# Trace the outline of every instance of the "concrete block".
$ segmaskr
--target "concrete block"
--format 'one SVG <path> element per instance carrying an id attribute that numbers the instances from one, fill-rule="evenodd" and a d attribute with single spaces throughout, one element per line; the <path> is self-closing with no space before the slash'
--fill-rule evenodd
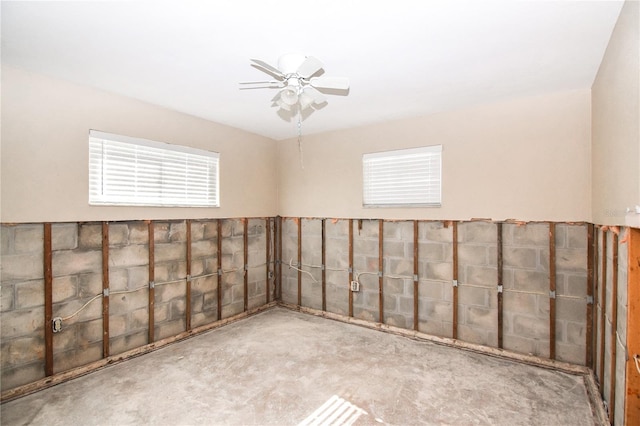
<path id="1" fill-rule="evenodd" d="M 264 234 L 257 235 L 249 236 L 248 241 L 248 249 L 249 253 L 254 252 L 266 253 L 266 235 Z M 319 251 L 321 246 L 320 240 L 318 240 L 318 245 L 311 248 Z"/>
<path id="2" fill-rule="evenodd" d="M 53 358 L 54 374 L 84 365 L 88 364 L 94 361 L 97 361 L 102 358 L 102 343 L 95 343 L 93 344 L 81 349 L 76 349 L 65 352 L 54 354 Z"/>
<path id="3" fill-rule="evenodd" d="M 204 229 L 205 225 L 204 222 L 196 221 L 192 221 L 191 224 L 191 239 L 192 243 L 194 243 L 200 241 L 204 239 Z"/>
<path id="4" fill-rule="evenodd" d="M 170 319 L 170 315 L 169 302 L 165 303 L 156 303 L 154 307 L 154 323 L 157 324 L 164 323 Z"/>
<path id="5" fill-rule="evenodd" d="M 9 283 L 3 283 L 0 286 L 0 312 L 4 312 L 12 310 L 15 308 L 14 291 L 14 285 Z"/>
<path id="6" fill-rule="evenodd" d="M 444 226 L 443 222 L 419 222 L 419 238 L 421 242 L 425 240 L 437 242 L 451 243 L 453 239 L 452 226 L 446 227 Z"/>
<path id="7" fill-rule="evenodd" d="M 582 323 L 586 323 L 586 300 L 561 298 L 556 298 L 556 318 L 559 320 L 564 320 Z"/>
<path id="8" fill-rule="evenodd" d="M 572 322 L 566 322 L 566 338 L 562 340 L 564 340 L 569 344 L 579 346 L 585 346 L 586 342 L 586 329 L 585 324 L 578 323 Z"/>
<path id="9" fill-rule="evenodd" d="M 146 330 L 137 332 L 113 338 L 110 338 L 110 354 L 115 355 L 146 345 L 148 342 L 148 334 Z"/>
<path id="10" fill-rule="evenodd" d="M 566 283 L 563 294 L 566 295 L 581 297 L 586 297 L 587 291 L 587 277 L 580 275 L 566 275 Z M 557 275 L 562 275 L 561 273 Z"/>
<path id="11" fill-rule="evenodd" d="M 44 359 L 44 354 L 45 348 L 43 336 L 26 336 L 12 339 L 3 339 L 0 343 L 0 351 L 2 362 L 2 370 L 15 367 Z"/>
<path id="12" fill-rule="evenodd" d="M 584 345 L 582 346 L 568 345 L 557 341 L 556 346 L 556 358 L 557 360 L 579 365 L 585 365 L 585 355 L 586 349 Z"/>
<path id="13" fill-rule="evenodd" d="M 57 251 L 53 252 L 53 262 L 52 269 L 54 277 L 84 273 L 101 271 L 102 267 L 102 253 L 99 251 L 89 251 L 66 250 L 62 251 Z"/>
<path id="14" fill-rule="evenodd" d="M 486 331 L 463 324 L 458 324 L 458 339 L 468 342 L 482 345 L 491 346 L 488 334 Z"/>
<path id="15" fill-rule="evenodd" d="M 421 276 L 429 280 L 444 281 L 451 281 L 453 276 L 452 265 L 451 263 L 431 262 L 426 262 L 425 267 L 424 274 Z"/>
<path id="16" fill-rule="evenodd" d="M 503 338 L 503 348 L 511 351 L 531 355 L 535 355 L 536 351 L 536 341 L 533 339 L 504 333 Z"/>
<path id="17" fill-rule="evenodd" d="M 52 250 L 72 250 L 77 248 L 78 238 L 78 227 L 76 223 L 56 223 L 52 225 L 51 238 Z"/>
<path id="18" fill-rule="evenodd" d="M 503 238 L 505 242 L 509 241 L 508 235 L 511 235 L 510 242 L 514 245 L 518 246 L 537 247 L 547 247 L 549 244 L 549 228 L 548 224 L 540 224 L 530 223 L 525 225 L 507 224 L 503 224 Z"/>
<path id="19" fill-rule="evenodd" d="M 442 300 L 444 299 L 444 290 L 445 286 L 450 286 L 450 284 L 446 284 L 442 282 L 436 281 L 420 281 L 418 290 L 420 299 L 427 298 L 429 299 Z"/>
<path id="20" fill-rule="evenodd" d="M 243 302 L 241 300 L 240 302 L 236 302 L 222 307 L 222 319 L 227 318 L 231 316 L 236 315 L 243 312 L 244 308 Z"/>
<path id="21" fill-rule="evenodd" d="M 211 221 L 207 221 L 203 222 L 204 226 L 204 231 L 203 238 L 206 239 L 212 239 L 217 240 L 218 235 L 217 232 L 217 220 L 213 220 Z"/>
<path id="22" fill-rule="evenodd" d="M 359 238 L 378 239 L 379 229 L 379 220 L 372 219 L 368 220 L 365 219 L 361 220 L 353 220 L 354 228 L 354 239 Z"/>
<path id="23" fill-rule="evenodd" d="M 109 320 L 109 332 L 110 338 L 116 337 L 122 335 L 124 335 L 127 331 L 127 317 L 126 313 L 121 315 L 110 315 Z"/>
<path id="24" fill-rule="evenodd" d="M 179 222 L 174 222 L 170 224 L 169 229 L 169 241 L 174 242 L 172 243 L 179 242 L 185 243 L 187 239 L 186 236 L 186 221 L 181 221 Z"/>
<path id="25" fill-rule="evenodd" d="M 451 322 L 453 317 L 452 308 L 452 303 L 447 301 L 431 300 L 422 300 L 421 298 L 419 306 L 419 316 L 420 320 L 435 320 L 447 322 Z"/>
<path id="26" fill-rule="evenodd" d="M 102 245 L 102 225 L 93 223 L 78 224 L 78 243 L 77 247 L 83 250 L 94 250 L 101 249 Z"/>
<path id="27" fill-rule="evenodd" d="M 130 267 L 126 269 L 127 275 L 127 289 L 137 289 L 143 287 L 148 286 L 149 278 L 149 269 L 147 265 L 143 266 L 135 267 Z"/>
<path id="28" fill-rule="evenodd" d="M 460 244 L 458 248 L 458 261 L 461 266 L 468 265 L 488 265 L 487 250 L 486 246 L 476 245 L 470 245 Z"/>
<path id="29" fill-rule="evenodd" d="M 136 245 L 134 244 L 144 245 L 148 245 L 149 240 L 149 236 L 148 225 L 144 222 L 132 222 L 128 223 L 129 237 L 129 244 Z M 155 229 L 154 232 L 155 235 Z"/>
<path id="30" fill-rule="evenodd" d="M 82 348 L 83 348 L 94 342 L 102 342 L 103 334 L 103 326 L 102 319 L 98 319 L 96 320 L 79 323 L 77 325 L 77 345 Z"/>
<path id="31" fill-rule="evenodd" d="M 537 300 L 535 295 L 523 293 L 517 293 L 506 291 L 503 294 L 503 310 L 516 313 L 522 313 L 535 315 L 537 312 Z"/>
<path id="32" fill-rule="evenodd" d="M 203 295 L 203 306 L 202 308 L 203 312 L 217 310 L 217 289 L 216 291 L 208 292 Z"/>
<path id="33" fill-rule="evenodd" d="M 109 275 L 109 287 L 111 292 L 115 291 L 128 290 L 128 276 L 127 269 L 122 269 L 110 268 Z"/>
<path id="34" fill-rule="evenodd" d="M 390 257 L 403 258 L 407 257 L 406 254 L 406 247 L 407 243 L 402 242 L 398 241 L 383 241 L 383 257 Z M 413 257 L 413 253 L 407 258 L 412 259 Z"/>
<path id="35" fill-rule="evenodd" d="M 130 244 L 129 238 L 130 228 L 131 225 L 127 223 L 109 223 L 109 246 L 121 246 Z M 148 228 L 145 228 L 144 233 L 144 240 L 140 244 L 144 244 L 148 243 Z M 100 233 L 101 236 L 101 230 Z"/>
<path id="36" fill-rule="evenodd" d="M 120 268 L 124 267 L 148 265 L 149 259 L 148 246 L 142 245 L 129 245 L 117 248 L 111 248 L 109 254 L 109 264 L 110 268 Z"/>
<path id="37" fill-rule="evenodd" d="M 379 316 L 378 318 L 378 314 L 373 312 L 373 311 L 356 307 L 353 308 L 354 317 L 367 321 L 374 322 L 378 322 Z"/>
<path id="38" fill-rule="evenodd" d="M 493 330 L 497 328 L 497 310 L 484 308 L 476 306 L 468 306 L 463 308 L 466 312 L 465 311 L 466 324 L 489 330 Z"/>
<path id="39" fill-rule="evenodd" d="M 186 245 L 181 242 L 176 243 L 164 244 L 155 244 L 155 262 L 160 263 L 168 261 L 181 260 L 186 260 Z"/>
<path id="40" fill-rule="evenodd" d="M 161 283 L 169 281 L 184 280 L 186 276 L 186 261 L 175 261 L 171 262 L 165 262 L 155 265 L 155 283 Z"/>
<path id="41" fill-rule="evenodd" d="M 40 379 L 44 378 L 44 363 L 40 361 L 38 361 L 27 364 L 14 368 L 6 369 L 2 369 L 0 373 L 0 383 L 2 391 L 3 391 L 15 388 L 19 386 L 34 382 Z"/>
<path id="42" fill-rule="evenodd" d="M 217 290 L 217 276 L 210 276 L 209 277 L 197 278 L 192 280 L 191 290 L 192 288 L 192 294 L 202 294 L 207 292 Z"/>
<path id="43" fill-rule="evenodd" d="M 186 285 L 183 281 L 178 283 L 174 283 L 162 285 L 157 285 L 155 288 L 155 299 L 156 303 L 160 303 L 167 302 L 174 299 L 180 298 L 184 298 L 186 293 Z"/>
<path id="44" fill-rule="evenodd" d="M 512 288 L 519 290 L 539 292 L 539 293 L 548 295 L 549 287 L 549 274 L 546 272 L 531 271 L 523 270 L 514 270 L 513 275 L 514 280 Z"/>
<path id="45" fill-rule="evenodd" d="M 353 245 L 354 255 L 367 256 L 373 256 L 378 257 L 378 241 L 372 240 L 354 239 Z"/>
<path id="46" fill-rule="evenodd" d="M 11 246 L 14 253 L 42 253 L 44 246 L 44 228 L 42 224 L 38 224 L 36 225 L 20 225 L 13 228 L 11 233 L 5 233 L 4 229 L 11 229 L 6 227 L 3 228 L 3 235 L 7 237 L 12 237 L 13 239 Z M 8 240 L 6 243 L 3 243 L 3 247 L 9 244 Z M 4 249 L 1 253 L 5 253 Z"/>
<path id="47" fill-rule="evenodd" d="M 385 312 L 397 312 L 398 308 L 398 299 L 396 295 L 388 294 L 384 293 L 383 296 L 383 307 Z"/>
<path id="48" fill-rule="evenodd" d="M 522 269 L 535 269 L 538 264 L 538 249 L 533 248 L 507 247 L 503 247 L 503 257 L 504 267 Z"/>
<path id="49" fill-rule="evenodd" d="M 192 242 L 191 253 L 193 259 L 209 257 L 213 257 L 217 255 L 217 244 L 215 240 L 210 239 L 206 240 L 203 240 Z"/>
<path id="50" fill-rule="evenodd" d="M 573 248 L 586 250 L 588 242 L 588 230 L 587 225 L 565 225 L 566 228 L 568 244 L 567 243 L 568 248 Z"/>
<path id="51" fill-rule="evenodd" d="M 491 287 L 497 286 L 497 269 L 493 267 L 477 266 L 466 266 L 461 272 L 459 277 L 462 283 L 475 285 L 479 285 Z"/>
<path id="52" fill-rule="evenodd" d="M 449 246 L 441 243 L 420 243 L 418 248 L 419 252 L 419 259 L 433 261 L 445 261 L 445 248 L 449 248 Z"/>
<path id="53" fill-rule="evenodd" d="M 443 323 L 439 321 L 419 321 L 418 329 L 420 332 L 435 336 L 444 336 Z"/>
<path id="54" fill-rule="evenodd" d="M 44 280 L 36 280 L 34 281 L 28 281 L 15 284 L 15 296 L 16 294 L 15 305 L 15 309 L 24 309 L 44 305 Z"/>
<path id="55" fill-rule="evenodd" d="M 385 324 L 406 329 L 409 329 L 413 327 L 413 319 L 409 319 L 402 315 L 398 314 L 388 314 L 390 315 L 385 315 L 384 320 Z"/>
<path id="56" fill-rule="evenodd" d="M 69 276 L 57 277 L 53 279 L 52 286 L 52 293 L 53 303 L 58 303 L 78 296 L 78 276 L 73 275 Z M 36 299 L 36 305 L 40 305 L 44 303 L 44 281 L 37 283 L 37 294 L 34 295 Z M 98 294 L 97 290 L 93 295 Z M 17 297 L 20 297 L 19 292 Z"/>
<path id="57" fill-rule="evenodd" d="M 497 228 L 494 223 L 484 222 L 463 222 L 458 225 L 458 233 L 459 241 L 465 243 L 479 243 L 496 244 L 497 240 Z"/>
<path id="58" fill-rule="evenodd" d="M 76 329 L 76 325 L 69 323 L 67 324 L 63 323 L 62 330 L 54 335 L 53 344 L 53 348 L 54 354 L 61 352 L 68 351 L 76 347 L 77 343 Z"/>
<path id="59" fill-rule="evenodd" d="M 529 337 L 539 339 L 549 339 L 549 326 L 548 321 L 545 321 L 538 318 L 522 315 L 514 315 L 513 320 L 513 333 L 518 336 Z"/>
<path id="60" fill-rule="evenodd" d="M 169 303 L 170 319 L 179 319 L 185 317 L 186 309 L 186 304 L 185 299 L 174 299 Z"/>
<path id="61" fill-rule="evenodd" d="M 133 310 L 146 307 L 148 304 L 148 290 L 143 289 L 138 291 L 130 293 L 114 295 L 110 295 L 110 315 L 115 315 L 124 314 Z M 101 304 L 95 302 L 97 307 Z"/>
<path id="62" fill-rule="evenodd" d="M 460 286 L 458 291 L 459 303 L 462 305 L 470 305 L 482 307 L 489 307 L 490 301 L 489 303 L 490 294 L 490 290 L 474 287 Z"/>
<path id="63" fill-rule="evenodd" d="M 192 327 L 197 327 L 213 323 L 217 320 L 217 312 L 213 311 L 205 311 L 194 314 L 192 317 Z"/>
<path id="64" fill-rule="evenodd" d="M 169 243 L 170 241 L 170 223 L 166 222 L 154 222 L 154 241 L 156 244 Z"/>
<path id="65" fill-rule="evenodd" d="M 44 325 L 44 307 L 35 307 L 30 309 L 11 311 L 3 313 L 0 325 L 1 335 L 3 340 L 15 337 L 27 336 L 42 333 Z"/>
<path id="66" fill-rule="evenodd" d="M 558 271 L 586 271 L 587 265 L 587 254 L 586 250 L 580 249 L 556 249 L 556 267 Z"/>
<path id="67" fill-rule="evenodd" d="M 148 306 L 143 308 L 137 309 L 130 312 L 128 320 L 129 322 L 128 326 L 128 330 L 132 331 L 133 330 L 144 329 L 148 329 L 149 316 L 148 311 L 149 313 Z"/>
<path id="68" fill-rule="evenodd" d="M 43 257 L 42 253 L 36 253 L 34 254 L 27 254 L 5 255 L 2 256 L 2 261 L 0 265 L 0 280 L 4 283 L 8 281 L 27 280 L 42 279 L 44 275 L 43 272 Z"/>
<path id="69" fill-rule="evenodd" d="M 10 225 L 0 224 L 0 254 L 4 255 L 9 254 L 15 254 L 14 248 L 15 232 L 15 226 Z M 41 225 L 39 228 L 42 229 Z M 32 239 L 29 241 L 33 241 Z"/>

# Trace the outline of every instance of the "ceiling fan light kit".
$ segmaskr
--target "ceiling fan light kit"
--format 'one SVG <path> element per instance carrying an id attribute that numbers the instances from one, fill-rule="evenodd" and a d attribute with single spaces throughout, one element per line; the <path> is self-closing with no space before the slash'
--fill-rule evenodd
<path id="1" fill-rule="evenodd" d="M 239 83 L 245 88 L 276 88 L 280 91 L 273 99 L 273 106 L 279 107 L 279 109 L 294 113 L 300 113 L 304 110 L 325 104 L 327 100 L 321 90 L 328 89 L 334 94 L 348 95 L 349 81 L 347 77 L 324 76 L 318 75 L 323 68 L 322 62 L 315 57 L 298 54 L 284 54 L 278 60 L 278 66 L 274 67 L 266 62 L 258 59 L 251 59 L 252 65 L 275 78 L 276 80 L 267 81 L 247 82 Z"/>

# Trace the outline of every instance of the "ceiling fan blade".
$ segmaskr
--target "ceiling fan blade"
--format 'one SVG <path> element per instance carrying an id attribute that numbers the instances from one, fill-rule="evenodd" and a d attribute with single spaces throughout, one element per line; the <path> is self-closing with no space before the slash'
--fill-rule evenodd
<path id="1" fill-rule="evenodd" d="M 270 81 L 262 81 L 244 82 L 240 82 L 238 83 L 244 85 L 257 84 L 281 84 L 282 82 L 274 80 Z"/>
<path id="2" fill-rule="evenodd" d="M 321 104 L 327 101 L 325 96 L 316 89 L 308 86 L 304 89 L 303 94 L 308 96 L 312 99 L 314 104 Z"/>
<path id="3" fill-rule="evenodd" d="M 320 70 L 323 66 L 322 62 L 316 58 L 310 56 L 305 59 L 303 63 L 298 67 L 297 74 L 304 78 L 309 78 Z"/>
<path id="4" fill-rule="evenodd" d="M 349 79 L 345 77 L 339 77 L 324 76 L 320 77 L 314 77 L 310 79 L 310 83 L 312 87 L 319 88 L 330 89 L 345 90 L 349 90 Z"/>
<path id="5" fill-rule="evenodd" d="M 261 60 L 257 59 L 249 59 L 253 62 L 260 67 L 268 71 L 278 77 L 284 78 L 284 74 L 279 70 L 271 65 Z"/>

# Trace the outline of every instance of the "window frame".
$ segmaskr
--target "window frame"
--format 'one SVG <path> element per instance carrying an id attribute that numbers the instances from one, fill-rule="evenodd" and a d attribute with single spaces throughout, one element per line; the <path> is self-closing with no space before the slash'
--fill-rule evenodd
<path id="1" fill-rule="evenodd" d="M 90 130 L 88 141 L 88 164 L 89 204 L 93 206 L 152 207 L 193 207 L 220 208 L 220 154 L 216 152 L 144 139 Z M 105 193 L 105 170 L 106 154 L 105 149 L 111 149 L 111 155 L 117 152 L 122 154 L 120 165 L 134 168 L 129 176 L 125 174 L 115 175 L 110 178 L 115 181 L 126 178 L 131 178 L 132 191 L 115 191 L 111 193 Z M 188 193 L 180 195 L 179 190 L 190 188 L 190 182 L 194 185 L 192 195 L 199 190 L 207 195 L 189 198 Z M 145 176 L 158 180 L 144 189 L 139 184 Z M 158 174 L 144 175 L 145 164 L 147 169 L 153 167 Z M 176 179 L 166 178 L 170 171 L 175 175 Z M 205 173 L 206 177 L 200 178 L 194 175 Z M 184 170 L 180 170 L 181 163 L 185 163 Z M 155 194 L 147 189 L 158 189 Z M 179 185 L 169 189 L 169 184 Z M 144 162 L 140 157 L 145 156 Z"/>
<path id="2" fill-rule="evenodd" d="M 442 145 L 432 145 L 422 147 L 392 150 L 362 154 L 363 175 L 362 202 L 363 208 L 385 208 L 442 207 Z M 383 175 L 380 171 L 370 171 L 377 159 L 378 163 L 386 161 L 385 167 L 395 167 L 399 171 L 403 167 L 398 163 L 409 161 L 416 163 L 421 160 L 426 162 L 423 172 L 427 174 L 428 181 L 427 185 L 433 184 L 437 186 L 436 191 L 425 189 L 426 197 L 421 201 L 412 202 L 409 197 L 399 201 L 385 201 L 380 197 L 375 199 L 375 188 L 371 189 L 372 182 L 369 178 L 374 174 Z M 409 182 L 417 176 L 406 176 L 405 183 L 409 191 L 413 185 Z M 436 194 L 431 197 L 431 193 Z"/>

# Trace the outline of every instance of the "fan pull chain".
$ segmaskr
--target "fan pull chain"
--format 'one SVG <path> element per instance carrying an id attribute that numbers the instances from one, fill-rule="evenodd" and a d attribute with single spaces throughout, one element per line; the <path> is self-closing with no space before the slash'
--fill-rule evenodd
<path id="1" fill-rule="evenodd" d="M 301 120 L 301 113 L 299 109 L 298 111 L 298 121 L 297 125 L 298 129 L 298 142 L 300 161 L 301 169 L 304 169 L 303 152 L 302 145 L 302 141 Z"/>

